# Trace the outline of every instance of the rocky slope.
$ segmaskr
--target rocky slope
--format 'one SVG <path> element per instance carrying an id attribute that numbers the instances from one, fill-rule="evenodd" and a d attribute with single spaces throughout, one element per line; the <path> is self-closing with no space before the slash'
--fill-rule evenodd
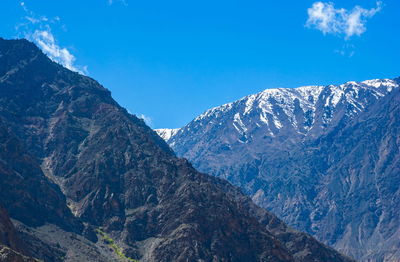
<path id="1" fill-rule="evenodd" d="M 22 251 L 22 245 L 21 241 L 17 235 L 17 233 L 9 217 L 7 212 L 4 208 L 0 206 L 0 245 L 7 246 L 15 250 Z"/>
<path id="2" fill-rule="evenodd" d="M 398 210 L 399 178 L 399 138 L 397 106 L 399 85 L 398 80 L 383 79 L 360 82 L 350 82 L 337 86 L 310 86 L 291 89 L 271 89 L 207 111 L 166 139 L 178 155 L 187 158 L 200 170 L 228 180 L 239 186 L 260 205 L 274 212 L 286 222 L 298 229 L 311 233 L 324 242 L 337 248 L 345 253 L 364 261 L 396 261 L 400 259 L 398 252 L 400 221 Z"/>
<path id="3" fill-rule="evenodd" d="M 40 261 L 30 257 L 24 255 L 6 246 L 4 246 L 0 245 L 0 261 L 5 262 L 40 262 Z"/>
<path id="4" fill-rule="evenodd" d="M 23 148 L 19 140 L 9 131 L 4 122 L 0 119 L 0 169 L 1 173 L 0 188 L 0 200 L 6 206 L 8 211 L 12 217 L 21 221 L 30 226 L 39 226 L 48 223 L 52 223 L 68 230 L 80 231 L 82 227 L 79 221 L 75 218 L 67 207 L 65 198 L 57 186 L 49 181 L 44 175 L 36 159 L 29 155 Z"/>
<path id="5" fill-rule="evenodd" d="M 19 235 L 10 219 L 6 210 L 0 205 L 0 261 L 9 262 L 33 262 L 38 261 L 28 256 L 24 255 L 24 253 L 27 254 L 26 248 L 21 240 Z"/>
<path id="6" fill-rule="evenodd" d="M 9 177 L 9 184 L 19 183 L 15 190 L 9 190 L 9 194 L 3 194 L 0 199 L 16 220 L 17 228 L 27 241 L 28 248 L 44 261 L 131 261 L 135 259 L 142 261 L 352 261 L 307 235 L 291 229 L 273 215 L 253 204 L 251 200 L 225 181 L 197 172 L 186 160 L 177 158 L 165 142 L 141 120 L 130 114 L 113 100 L 109 91 L 90 78 L 72 72 L 50 61 L 37 47 L 25 40 L 0 40 L 0 117 L 4 124 L 4 136 L 1 145 L 11 152 L 1 156 L 5 171 L 1 176 Z M 28 184 L 39 183 L 43 187 L 32 196 Z M 35 200 L 37 205 L 28 208 L 31 200 Z M 37 208 L 44 215 L 38 216 L 34 213 Z M 26 208 L 26 214 L 18 213 Z M 108 254 L 112 250 L 115 257 Z"/>

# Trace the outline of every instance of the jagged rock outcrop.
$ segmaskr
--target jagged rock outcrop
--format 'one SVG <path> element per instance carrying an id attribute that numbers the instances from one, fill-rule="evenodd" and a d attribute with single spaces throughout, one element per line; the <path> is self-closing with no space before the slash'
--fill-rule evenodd
<path id="1" fill-rule="evenodd" d="M 398 261 L 400 257 L 398 250 L 400 244 L 399 187 L 399 114 L 399 79 L 379 79 L 360 82 L 350 82 L 337 86 L 311 86 L 292 89 L 271 89 L 209 110 L 166 139 L 179 156 L 186 157 L 200 170 L 228 180 L 239 186 L 260 205 L 275 213 L 291 226 L 307 232 L 343 252 L 363 261 Z"/>
<path id="2" fill-rule="evenodd" d="M 23 254 L 23 253 L 27 253 L 26 248 L 23 243 L 8 215 L 8 213 L 0 204 L 0 261 L 5 262 L 35 262 L 39 261 L 30 257 Z"/>
<path id="3" fill-rule="evenodd" d="M 96 242 L 93 232 L 97 229 L 98 237 L 103 237 L 113 250 L 123 251 L 119 259 L 128 257 L 142 261 L 353 261 L 305 234 L 292 230 L 272 214 L 260 208 L 228 182 L 197 172 L 186 160 L 177 158 L 167 144 L 141 120 L 130 114 L 112 99 L 109 91 L 90 78 L 72 72 L 50 61 L 37 47 L 25 40 L 0 40 L 0 116 L 8 128 L 36 160 L 44 174 L 37 172 L 35 177 L 44 178 L 58 185 L 75 217 L 86 226 L 84 235 Z M 56 238 L 58 230 L 42 227 L 23 231 L 32 237 L 43 236 Z M 60 220 L 69 221 L 61 206 L 61 211 L 56 212 Z M 41 190 L 45 192 L 58 192 L 57 186 Z M 84 242 L 72 234 L 75 242 Z M 69 245 L 67 241 L 60 242 L 64 247 Z M 63 225 L 48 220 L 49 224 Z M 15 155 L 10 162 L 20 158 Z M 55 208 L 50 202 L 46 207 Z M 98 238 L 96 246 L 102 241 Z"/>
<path id="4" fill-rule="evenodd" d="M 13 224 L 12 223 L 10 219 L 6 210 L 1 206 L 0 207 L 0 245 L 7 246 L 15 250 L 21 251 L 22 249 L 22 243 L 18 236 Z"/>

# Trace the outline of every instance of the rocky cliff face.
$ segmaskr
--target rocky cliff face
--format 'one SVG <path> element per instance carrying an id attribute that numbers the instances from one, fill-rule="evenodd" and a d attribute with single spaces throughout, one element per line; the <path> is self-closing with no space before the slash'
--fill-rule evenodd
<path id="1" fill-rule="evenodd" d="M 19 235 L 11 221 L 6 210 L 0 205 L 0 261 L 7 262 L 36 262 L 38 261 L 28 256 L 24 255 L 24 253 L 27 254 L 26 248 L 21 240 Z"/>
<path id="2" fill-rule="evenodd" d="M 5 246 L 7 246 L 15 250 L 22 251 L 22 243 L 18 236 L 13 224 L 12 223 L 9 217 L 7 212 L 4 208 L 0 206 L 0 245 Z"/>
<path id="3" fill-rule="evenodd" d="M 48 223 L 52 223 L 69 230 L 80 231 L 82 227 L 79 221 L 75 218 L 67 207 L 65 198 L 57 186 L 49 181 L 44 175 L 36 159 L 28 154 L 23 148 L 19 140 L 9 131 L 4 122 L 0 121 L 0 169 L 1 173 L 0 188 L 0 200 L 6 207 L 12 217 L 21 221 L 30 226 L 39 226 Z"/>
<path id="4" fill-rule="evenodd" d="M 345 253 L 364 261 L 396 261 L 400 259 L 398 251 L 399 242 L 400 218 L 397 211 L 399 204 L 399 133 L 398 126 L 400 122 L 398 113 L 399 80 L 382 79 L 359 82 L 350 82 L 337 86 L 312 86 L 293 89 L 273 89 L 249 96 L 235 102 L 211 109 L 195 119 L 166 140 L 179 156 L 187 157 L 200 170 L 228 180 L 239 186 L 260 205 L 274 212 L 286 222 L 298 229 L 311 233 L 324 242 L 337 248 Z"/>
<path id="5" fill-rule="evenodd" d="M 70 71 L 52 62 L 32 44 L 24 40 L 0 40 L 0 116 L 5 126 L 2 146 L 10 151 L 11 155 L 3 155 L 5 172 L 1 176 L 10 177 L 9 183 L 32 184 L 39 180 L 42 187 L 33 198 L 29 187 L 24 187 L 20 190 L 10 190 L 8 195 L 1 195 L 1 200 L 10 211 L 11 217 L 19 220 L 18 229 L 30 240 L 29 248 L 37 251 L 38 257 L 48 261 L 104 261 L 137 259 L 143 261 L 352 261 L 332 249 L 318 242 L 309 235 L 292 230 L 273 215 L 258 207 L 237 189 L 225 181 L 197 172 L 186 160 L 177 158 L 165 142 L 141 120 L 121 108 L 111 97 L 110 92 L 91 79 Z M 34 199 L 40 212 L 52 211 L 52 215 L 37 218 L 24 203 L 25 199 L 28 203 Z M 27 161 L 28 169 L 17 169 L 16 161 Z M 108 255 L 111 249 L 114 253 L 114 257 Z M 10 201 L 18 197 L 22 200 Z M 92 241 L 85 240 L 81 234 Z"/>

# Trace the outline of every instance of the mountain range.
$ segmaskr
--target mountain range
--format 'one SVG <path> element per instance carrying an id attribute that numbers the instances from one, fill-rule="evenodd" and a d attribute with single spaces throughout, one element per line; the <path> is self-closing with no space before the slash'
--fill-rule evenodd
<path id="1" fill-rule="evenodd" d="M 259 205 L 276 214 L 291 226 L 314 236 L 319 240 L 360 261 L 400 261 L 400 153 L 400 118 L 400 78 L 394 79 L 379 79 L 333 85 L 270 89 L 206 111 L 182 128 L 170 130 L 161 129 L 157 131 L 168 143 L 178 156 L 187 158 L 198 170 L 226 180 L 239 187 Z"/>
<path id="2" fill-rule="evenodd" d="M 290 228 L 273 214 L 254 204 L 251 199 L 227 181 L 196 171 L 186 159 L 178 158 L 162 138 L 141 120 L 120 106 L 113 100 L 109 91 L 92 79 L 71 71 L 52 61 L 32 43 L 26 40 L 6 40 L 0 38 L 0 203 L 0 261 L 124 261 L 297 261 L 336 261 L 345 262 L 353 260 L 322 244 L 309 235 Z"/>

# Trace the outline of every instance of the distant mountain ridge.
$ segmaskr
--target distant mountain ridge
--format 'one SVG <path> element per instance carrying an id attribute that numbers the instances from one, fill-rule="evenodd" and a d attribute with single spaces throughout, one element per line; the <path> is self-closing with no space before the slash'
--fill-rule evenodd
<path id="1" fill-rule="evenodd" d="M 259 93 L 247 96 L 234 102 L 210 109 L 165 139 L 178 155 L 189 159 L 198 170 L 226 179 L 238 186 L 253 198 L 256 203 L 274 212 L 290 225 L 315 235 L 319 239 L 362 261 L 398 261 L 400 257 L 398 250 L 400 235 L 399 214 L 394 211 L 400 205 L 398 200 L 392 201 L 399 193 L 400 173 L 398 169 L 399 153 L 399 132 L 397 127 L 400 122 L 398 116 L 389 110 L 398 110 L 397 102 L 399 90 L 399 79 L 376 79 L 359 82 L 348 82 L 342 85 L 314 86 L 291 88 L 268 89 Z M 385 230 L 385 237 L 381 236 L 382 218 L 391 230 Z M 358 145 L 363 149 L 356 155 L 352 152 Z M 380 187 L 392 188 L 383 195 Z M 378 181 L 371 181 L 371 172 L 376 177 L 380 177 Z M 375 222 L 368 224 L 362 221 L 371 219 Z M 369 140 L 363 140 L 364 135 L 373 138 Z M 159 132 L 162 137 L 167 131 Z M 377 196 L 373 201 L 370 194 Z M 373 207 L 374 211 L 368 210 L 368 206 Z M 371 154 L 377 156 L 370 159 Z M 343 169 L 344 161 L 347 169 Z M 346 216 L 350 211 L 352 216 Z"/>
<path id="2" fill-rule="evenodd" d="M 157 129 L 158 134 L 169 142 L 173 143 L 174 138 L 179 136 L 180 133 L 196 128 L 195 124 L 214 121 L 218 120 L 227 121 L 226 117 L 231 117 L 233 126 L 237 132 L 245 136 L 249 133 L 247 125 L 243 122 L 242 118 L 248 121 L 255 121 L 247 123 L 250 128 L 260 127 L 261 124 L 269 133 L 270 136 L 274 136 L 277 131 L 283 128 L 290 128 L 284 125 L 290 125 L 296 131 L 301 134 L 305 134 L 319 131 L 319 129 L 326 128 L 339 112 L 334 116 L 332 114 L 340 102 L 348 107 L 346 111 L 346 116 L 351 117 L 362 111 L 366 105 L 369 105 L 372 101 L 384 96 L 394 88 L 398 88 L 398 83 L 390 79 L 376 79 L 359 82 L 351 81 L 341 85 L 315 86 L 306 86 L 295 88 L 287 88 L 267 89 L 259 93 L 247 96 L 234 102 L 210 109 L 196 118 L 183 128 L 173 129 Z M 302 111 L 304 115 L 300 116 L 296 115 L 297 111 Z M 228 115 L 232 112 L 235 112 L 234 116 Z M 320 111 L 324 114 L 315 115 Z"/>

